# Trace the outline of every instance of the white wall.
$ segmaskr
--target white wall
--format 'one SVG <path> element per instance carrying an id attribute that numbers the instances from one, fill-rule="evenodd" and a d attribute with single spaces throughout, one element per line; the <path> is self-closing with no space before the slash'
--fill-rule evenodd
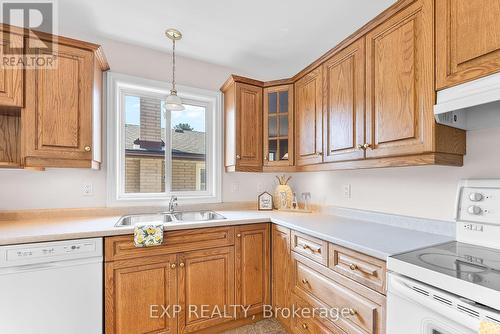
<path id="1" fill-rule="evenodd" d="M 477 178 L 500 177 L 500 129 L 492 129 L 468 132 L 468 151 L 463 168 L 431 166 L 350 171 L 303 173 L 293 175 L 292 183 L 297 193 L 311 191 L 314 203 L 341 206 L 436 219 L 450 220 L 453 216 L 454 197 L 458 180 L 462 178 Z M 0 170 L 0 210 L 9 210 L 39 208 L 99 207 L 106 205 L 106 174 L 104 165 L 100 171 L 87 170 L 51 169 L 44 172 L 36 172 L 20 170 Z M 109 40 L 86 38 L 82 36 L 72 36 L 78 38 L 82 38 L 102 44 L 113 71 L 159 80 L 169 81 L 169 54 L 146 49 Z M 274 174 L 254 174 L 235 173 L 223 175 L 223 201 L 253 201 L 262 190 L 272 190 L 274 186 Z M 232 71 L 228 68 L 188 59 L 178 58 L 178 83 L 185 85 L 217 90 Z M 352 184 L 352 199 L 344 199 L 342 189 L 343 184 Z M 84 184 L 93 184 L 94 196 L 83 196 L 83 188 Z"/>

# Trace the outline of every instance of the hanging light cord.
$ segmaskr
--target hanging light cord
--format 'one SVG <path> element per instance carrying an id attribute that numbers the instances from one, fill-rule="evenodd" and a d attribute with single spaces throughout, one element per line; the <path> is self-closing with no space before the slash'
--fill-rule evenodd
<path id="1" fill-rule="evenodd" d="M 174 38 L 173 40 L 173 66 L 172 83 L 172 90 L 176 92 L 175 77 L 175 69 L 176 65 L 175 60 L 175 46 L 176 42 Z"/>

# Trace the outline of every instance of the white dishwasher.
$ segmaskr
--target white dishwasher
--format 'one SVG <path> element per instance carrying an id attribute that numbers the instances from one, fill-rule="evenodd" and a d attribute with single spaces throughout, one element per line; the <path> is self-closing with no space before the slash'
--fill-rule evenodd
<path id="1" fill-rule="evenodd" d="M 6 246 L 0 247 L 0 334 L 101 334 L 103 330 L 103 256 L 102 238 L 74 240 Z"/>

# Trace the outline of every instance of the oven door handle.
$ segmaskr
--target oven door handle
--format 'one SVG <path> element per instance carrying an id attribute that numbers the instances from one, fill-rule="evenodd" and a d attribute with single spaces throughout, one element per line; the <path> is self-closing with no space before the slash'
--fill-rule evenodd
<path id="1" fill-rule="evenodd" d="M 433 298 L 432 295 L 426 296 L 416 290 L 411 286 L 411 282 L 407 283 L 405 279 L 394 275 L 390 275 L 389 288 L 389 295 L 393 294 L 405 299 L 413 304 L 417 303 L 422 307 L 429 309 L 444 317 L 448 318 L 455 322 L 476 332 L 479 330 L 480 319 L 475 318 L 457 310 L 455 307 L 456 303 L 452 302 L 452 305 L 448 305 L 438 301 Z M 451 297 L 450 300 L 457 297 Z"/>

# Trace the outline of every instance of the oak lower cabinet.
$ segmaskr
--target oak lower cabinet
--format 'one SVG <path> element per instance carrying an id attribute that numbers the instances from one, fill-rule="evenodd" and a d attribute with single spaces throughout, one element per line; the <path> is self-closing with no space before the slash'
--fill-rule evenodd
<path id="1" fill-rule="evenodd" d="M 229 227 L 219 227 L 165 232 L 165 244 L 156 247 L 136 248 L 130 235 L 105 238 L 105 322 L 106 334 L 127 334 L 218 333 L 226 329 L 246 324 L 253 321 L 252 316 L 262 313 L 264 305 L 270 303 L 270 229 L 268 223 Z M 244 305 L 248 311 L 246 315 L 235 305 Z"/>
<path id="2" fill-rule="evenodd" d="M 25 90 L 25 107 L 22 112 L 22 125 L 25 154 L 23 163 L 27 167 L 67 167 L 98 168 L 101 160 L 101 116 L 102 72 L 107 70 L 108 66 L 98 45 L 58 37 L 56 43 L 46 36 L 45 43 L 52 46 L 52 51 L 40 50 L 31 51 L 33 55 L 53 58 L 53 66 L 37 67 L 26 69 Z M 34 43 L 28 37 L 25 43 Z"/>
<path id="3" fill-rule="evenodd" d="M 384 261 L 297 231 L 288 229 L 281 226 L 272 225 L 272 291 L 274 308 L 288 308 L 296 311 L 294 317 L 279 317 L 280 312 L 275 312 L 279 321 L 289 331 L 300 334 L 313 333 L 358 334 L 385 334 L 386 312 L 386 265 Z"/>
<path id="4" fill-rule="evenodd" d="M 435 0 L 436 10 L 436 86 L 438 90 L 479 78 L 500 71 L 500 19 L 500 0 Z"/>
<path id="5" fill-rule="evenodd" d="M 323 109 L 323 71 L 322 67 L 318 67 L 307 74 L 296 82 L 294 86 L 295 96 L 295 100 L 296 140 L 296 165 L 300 166 L 316 164 L 323 162 Z"/>
<path id="6" fill-rule="evenodd" d="M 178 300 L 182 311 L 179 315 L 179 333 L 191 333 L 203 329 L 211 327 L 233 320 L 233 315 L 230 305 L 235 305 L 235 296 L 234 292 L 235 286 L 234 247 L 225 247 L 178 254 Z"/>
<path id="7" fill-rule="evenodd" d="M 235 231 L 236 235 L 235 247 L 236 255 L 235 267 L 236 273 L 236 304 L 246 307 L 248 310 L 246 315 L 249 316 L 262 313 L 264 306 L 270 304 L 270 229 L 269 224 L 255 224 L 238 226 Z M 241 312 L 240 317 L 245 316 Z"/>
<path id="8" fill-rule="evenodd" d="M 255 172 L 262 171 L 263 160 L 262 129 L 262 107 L 263 91 L 259 81 L 254 85 L 252 81 L 248 81 L 243 78 L 235 76 L 231 76 L 221 89 L 224 94 L 225 148 L 225 166 L 227 171 L 240 171 Z"/>
<path id="9" fill-rule="evenodd" d="M 272 278 L 272 284 L 271 288 L 272 294 L 272 305 L 274 309 L 279 309 L 288 308 L 292 305 L 291 298 L 291 275 L 292 263 L 290 251 L 291 233 L 290 229 L 277 225 L 272 225 L 272 270 L 271 274 Z M 287 328 L 291 328 L 291 319 L 280 312 L 276 312 L 276 315 L 279 322 Z"/>
<path id="10" fill-rule="evenodd" d="M 170 316 L 163 316 L 163 307 L 177 304 L 177 255 L 167 255 L 105 263 L 105 322 L 106 334 L 144 334 L 148 333 L 163 334 L 170 334 L 177 333 L 177 318 Z M 174 311 L 170 307 L 170 312 Z"/>

